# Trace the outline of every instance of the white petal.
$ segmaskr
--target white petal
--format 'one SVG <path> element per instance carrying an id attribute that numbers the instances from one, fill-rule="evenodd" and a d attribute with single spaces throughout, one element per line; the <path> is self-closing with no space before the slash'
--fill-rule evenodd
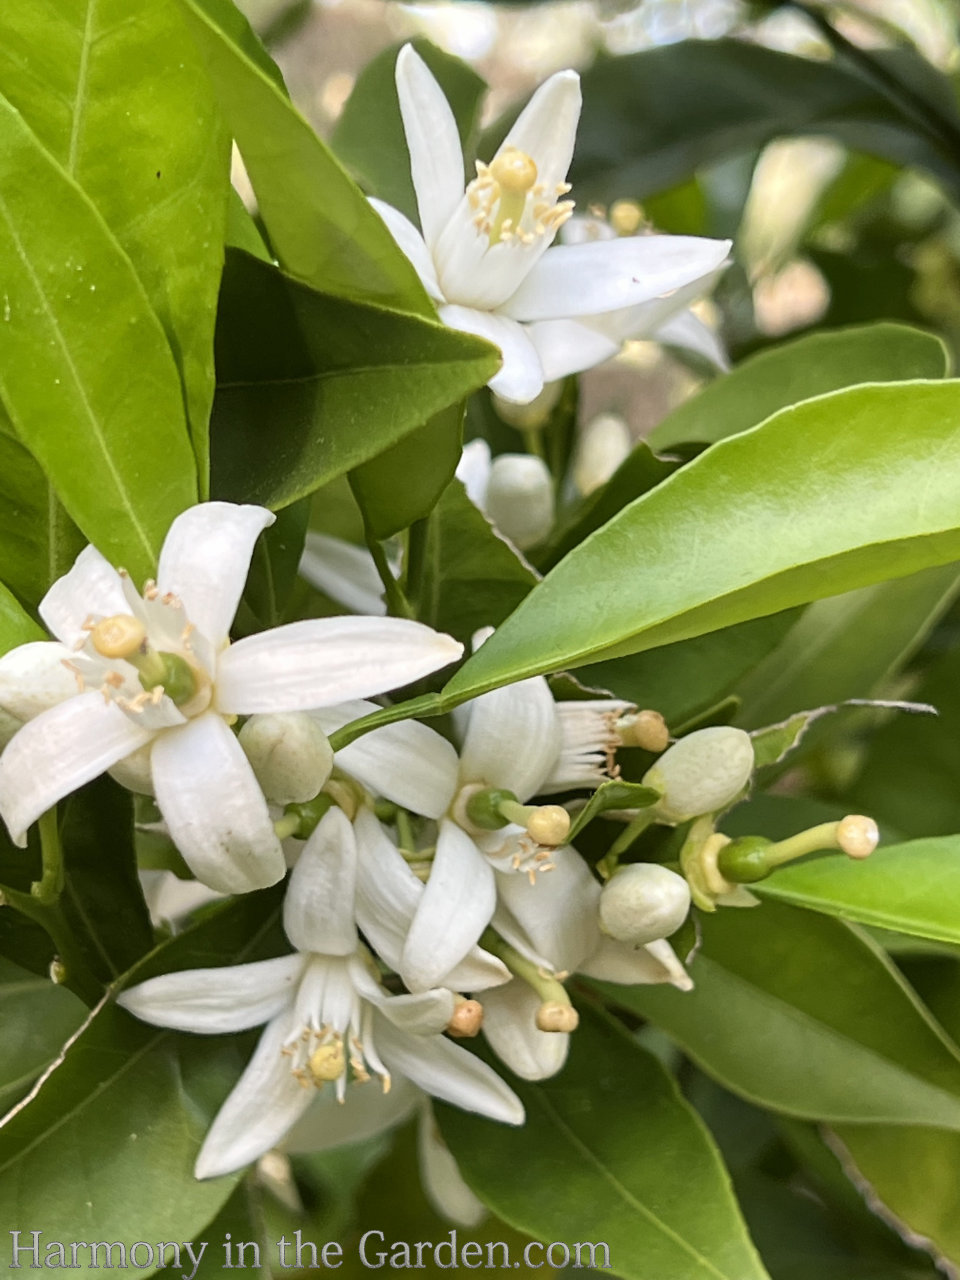
<path id="1" fill-rule="evenodd" d="M 725 348 L 715 331 L 706 324 L 692 311 L 687 310 L 676 314 L 660 325 L 655 334 L 655 341 L 690 351 L 706 359 L 722 372 L 730 369 L 730 362 Z"/>
<path id="2" fill-rule="evenodd" d="M 270 1022 L 264 1030 L 252 1059 L 218 1114 L 203 1144 L 195 1166 L 195 1177 L 200 1178 L 214 1177 L 240 1169 L 276 1145 L 312 1102 L 316 1091 L 301 1086 L 290 1070 L 290 1060 L 280 1052 L 295 1029 L 293 1016 L 281 1015 Z"/>
<path id="3" fill-rule="evenodd" d="M 515 293 L 501 308 L 501 313 L 521 322 L 594 315 L 639 304 L 672 292 L 716 270 L 727 257 L 731 242 L 684 236 L 640 236 L 573 246 L 560 245 L 550 248 L 531 269 Z"/>
<path id="4" fill-rule="evenodd" d="M 243 714 L 261 711 L 308 710 L 392 690 L 448 665 L 462 656 L 463 648 L 457 641 L 424 625 L 406 619 L 337 617 L 296 622 L 245 638 L 227 649 L 220 658 L 215 695 L 218 711 Z"/>
<path id="5" fill-rule="evenodd" d="M 484 438 L 477 438 L 465 444 L 455 474 L 457 479 L 464 485 L 468 497 L 482 512 L 485 507 L 485 497 L 492 467 L 490 446 Z"/>
<path id="6" fill-rule="evenodd" d="M 274 523 L 275 516 L 263 507 L 222 502 L 208 502 L 189 508 L 174 520 L 164 542 L 159 561 L 157 584 L 162 593 L 171 592 L 181 600 L 188 618 L 203 636 L 217 645 L 227 636 L 244 587 L 255 542 L 263 530 Z"/>
<path id="7" fill-rule="evenodd" d="M 541 1001 L 536 992 L 525 983 L 517 979 L 506 986 L 487 993 L 483 997 L 484 1015 L 483 1031 L 495 1052 L 517 1076 L 529 1080 L 541 1080 L 555 1075 L 564 1065 L 569 1047 L 569 1034 L 561 1032 L 543 1032 L 536 1027 L 536 1017 Z"/>
<path id="8" fill-rule="evenodd" d="M 571 846 L 555 849 L 551 856 L 552 870 L 538 873 L 533 884 L 524 873 L 497 873 L 498 896 L 525 931 L 534 949 L 548 960 L 556 970 L 575 971 L 583 960 L 597 948 L 601 939 L 597 920 L 600 888 L 583 859 Z"/>
<path id="9" fill-rule="evenodd" d="M 400 972 L 409 990 L 420 991 L 438 985 L 452 968 L 462 960 L 476 943 L 490 920 L 495 906 L 496 894 L 493 871 L 470 837 L 452 821 L 441 821 L 436 852 L 424 893 L 421 897 L 403 949 Z"/>
<path id="10" fill-rule="evenodd" d="M 393 1026 L 411 1035 L 436 1035 L 442 1033 L 450 1022 L 455 1006 L 455 999 L 452 991 L 442 988 L 436 988 L 426 992 L 385 997 L 376 1002 L 382 1015 L 390 1021 Z"/>
<path id="11" fill-rule="evenodd" d="M 93 546 L 89 545 L 79 555 L 70 571 L 54 583 L 40 602 L 38 612 L 49 630 L 69 648 L 87 637 L 82 625 L 88 616 L 103 617 L 129 613 L 119 574 Z"/>
<path id="12" fill-rule="evenodd" d="M 370 198 L 369 202 L 384 222 L 398 246 L 412 264 L 429 296 L 436 301 L 443 301 L 443 295 L 439 286 L 431 253 L 419 231 L 401 212 L 390 205 L 378 199 Z M 457 199 L 461 193 L 458 190 Z"/>
<path id="13" fill-rule="evenodd" d="M 476 1227 L 488 1214 L 486 1207 L 474 1194 L 463 1179 L 456 1161 L 442 1138 L 430 1105 L 425 1103 L 420 1107 L 418 1127 L 418 1146 L 419 1170 L 422 1187 L 429 1201 L 442 1216 L 464 1227 Z"/>
<path id="14" fill-rule="evenodd" d="M 331 1149 L 344 1144 L 362 1142 L 405 1121 L 419 1104 L 423 1096 L 413 1084 L 400 1075 L 393 1079 L 391 1089 L 386 1093 L 373 1082 L 348 1091 L 345 1103 L 339 1104 L 334 1090 L 316 1091 L 313 1103 L 280 1144 L 281 1150 L 291 1154 L 310 1153 Z"/>
<path id="15" fill-rule="evenodd" d="M 599 948 L 580 967 L 580 972 L 591 977 L 624 985 L 669 983 L 684 991 L 692 989 L 693 983 L 667 941 L 661 940 L 637 948 L 604 937 Z"/>
<path id="16" fill-rule="evenodd" d="M 509 132 L 497 154 L 510 146 L 524 152 L 537 164 L 537 181 L 543 183 L 550 196 L 555 185 L 565 180 L 573 154 L 582 101 L 579 77 L 572 69 L 555 73 L 537 89 Z"/>
<path id="17" fill-rule="evenodd" d="M 57 642 L 35 641 L 16 647 L 0 657 L 0 707 L 20 722 L 25 722 L 77 693 L 78 687 L 76 676 L 63 664 L 75 656 L 72 650 Z"/>
<path id="18" fill-rule="evenodd" d="M 154 1025 L 203 1034 L 235 1032 L 259 1025 L 272 1019 L 292 1003 L 307 957 L 295 954 L 254 963 L 168 973 L 130 988 L 118 996 L 117 1002 L 140 1019 Z"/>
<path id="19" fill-rule="evenodd" d="M 151 758 L 153 781 L 157 802 L 173 840 L 198 880 L 224 893 L 243 893 L 276 883 L 286 872 L 282 850 L 264 799 L 251 768 L 237 740 L 220 717 L 209 712 L 157 736 Z"/>
<path id="20" fill-rule="evenodd" d="M 620 351 L 623 339 L 609 335 L 592 326 L 573 319 L 542 320 L 526 326 L 526 331 L 538 355 L 545 380 L 549 382 L 592 368 L 616 356 Z"/>
<path id="21" fill-rule="evenodd" d="M 522 802 L 535 794 L 551 772 L 560 752 L 561 737 L 559 720 L 547 681 L 541 677 L 534 677 L 480 696 L 473 703 L 468 727 L 461 755 L 461 780 L 512 790 Z"/>
<path id="22" fill-rule="evenodd" d="M 454 747 L 435 731 L 417 721 L 406 720 L 371 731 L 339 751 L 336 757 L 337 767 L 356 779 L 373 794 L 383 796 L 404 808 L 429 818 L 439 818 L 449 808 L 457 784 L 458 758 Z M 314 716 L 327 736 L 347 723 L 380 710 L 374 703 L 358 701 L 314 712 Z"/>
<path id="23" fill-rule="evenodd" d="M 338 603 L 359 614 L 378 616 L 385 616 L 386 608 L 383 598 L 383 586 L 372 557 L 366 549 L 340 539 L 308 530 L 304 551 L 299 566 L 299 573 L 306 581 Z"/>
<path id="24" fill-rule="evenodd" d="M 445 979 L 445 984 L 453 990 L 460 992 L 480 992 L 495 986 L 500 986 L 511 980 L 512 975 L 502 961 L 477 945 L 471 949 L 463 960 L 451 968 Z"/>
<path id="25" fill-rule="evenodd" d="M 150 741 L 118 762 L 109 769 L 109 775 L 122 786 L 138 794 L 154 796 L 151 767 L 152 739 Z"/>
<path id="26" fill-rule="evenodd" d="M 451 327 L 487 339 L 500 349 L 503 362 L 501 369 L 490 381 L 488 386 L 505 400 L 516 403 L 530 403 L 543 388 L 544 378 L 536 350 L 522 327 L 505 316 L 458 305 L 447 305 L 440 308 L 441 319 Z"/>
<path id="27" fill-rule="evenodd" d="M 460 1107 L 506 1123 L 518 1125 L 523 1123 L 524 1115 L 522 1104 L 506 1083 L 481 1059 L 442 1036 L 418 1037 L 406 1035 L 378 1015 L 376 1039 L 378 1048 L 385 1062 L 390 1068 L 408 1077 L 427 1093 Z"/>
<path id="28" fill-rule="evenodd" d="M 338 956 L 348 956 L 356 949 L 357 939 L 354 912 L 357 871 L 357 849 L 351 824 L 341 809 L 334 807 L 325 814 L 311 835 L 291 875 L 284 902 L 283 919 L 285 931 L 290 940 L 299 950 Z"/>
<path id="29" fill-rule="evenodd" d="M 432 247 L 444 225 L 460 201 L 464 188 L 464 162 L 455 118 L 442 90 L 425 64 L 409 43 L 401 49 L 396 62 L 396 84 L 423 234 L 427 245 Z"/>
<path id="30" fill-rule="evenodd" d="M 25 846 L 27 828 L 59 800 L 100 775 L 117 762 L 149 741 L 151 736 L 140 728 L 113 703 L 106 703 L 99 691 L 76 695 L 43 712 L 20 729 L 0 756 L 0 811 L 15 844 Z"/>

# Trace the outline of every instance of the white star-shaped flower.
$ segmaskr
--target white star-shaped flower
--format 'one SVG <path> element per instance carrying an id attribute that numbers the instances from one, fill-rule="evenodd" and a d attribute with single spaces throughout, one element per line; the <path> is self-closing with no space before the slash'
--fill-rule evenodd
<path id="1" fill-rule="evenodd" d="M 84 550 L 69 573 L 55 583 L 40 604 L 40 615 L 57 640 L 24 645 L 0 659 L 0 705 L 23 723 L 0 757 L 0 812 L 16 844 L 25 845 L 28 826 L 63 797 L 109 769 L 134 788 L 153 792 L 171 836 L 196 877 L 220 892 L 239 893 L 271 885 L 283 876 L 286 864 L 264 797 L 231 725 L 240 714 L 306 710 L 388 690 L 425 676 L 459 657 L 463 647 L 450 637 L 406 619 L 340 617 L 296 622 L 228 643 L 256 538 L 275 518 L 263 507 L 213 502 L 192 507 L 174 520 L 160 554 L 157 583 L 148 583 L 142 595 L 91 546 Z"/>

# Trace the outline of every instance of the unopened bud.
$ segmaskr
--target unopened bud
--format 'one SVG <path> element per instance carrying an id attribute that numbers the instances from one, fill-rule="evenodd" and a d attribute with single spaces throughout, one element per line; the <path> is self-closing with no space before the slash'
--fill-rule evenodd
<path id="1" fill-rule="evenodd" d="M 662 715 L 655 710 L 645 709 L 633 714 L 622 717 L 617 726 L 619 738 L 623 746 L 640 748 L 658 754 L 666 750 L 670 741 L 669 729 Z"/>
<path id="2" fill-rule="evenodd" d="M 532 455 L 502 454 L 493 460 L 485 498 L 485 512 L 500 532 L 521 550 L 534 546 L 550 532 L 554 517 L 554 489 L 552 477 L 544 461 Z"/>
<path id="3" fill-rule="evenodd" d="M 303 803 L 317 795 L 329 778 L 333 763 L 333 753 L 328 740 L 319 726 L 308 714 L 301 712 L 252 714 L 239 733 L 239 740 L 266 798 L 277 804 Z"/>
<path id="4" fill-rule="evenodd" d="M 864 859 L 872 853 L 879 842 L 879 831 L 875 820 L 863 815 L 847 815 L 837 824 L 836 841 L 839 848 L 850 857 L 856 859 Z"/>
<path id="5" fill-rule="evenodd" d="M 546 846 L 559 846 L 565 842 L 569 833 L 571 824 L 569 813 L 560 805 L 546 805 L 536 808 L 526 821 L 526 828 L 528 833 L 538 844 Z"/>
<path id="6" fill-rule="evenodd" d="M 605 413 L 597 416 L 582 430 L 573 466 L 574 483 L 581 494 L 587 496 L 606 483 L 633 449 L 633 441 L 628 426 L 622 418 L 612 413 Z"/>
<path id="7" fill-rule="evenodd" d="M 754 766 L 754 751 L 750 734 L 731 726 L 713 726 L 693 732 L 673 744 L 644 775 L 643 784 L 659 790 L 662 797 L 657 806 L 658 821 L 678 824 L 696 816 L 723 810 L 738 797 L 750 779 Z"/>
<path id="8" fill-rule="evenodd" d="M 482 1027 L 483 1019 L 483 1007 L 480 1002 L 472 999 L 460 999 L 456 1005 L 446 1030 L 450 1035 L 456 1038 L 471 1038 L 476 1036 Z"/>
<path id="9" fill-rule="evenodd" d="M 670 936 L 680 927 L 689 912 L 691 899 L 690 889 L 685 879 L 664 866 L 651 863 L 636 863 L 621 868 L 602 889 L 599 902 L 600 928 L 609 936 L 619 941 L 639 946 Z"/>
<path id="10" fill-rule="evenodd" d="M 579 1015 L 572 1005 L 556 1001 L 547 1001 L 539 1006 L 535 1019 L 537 1028 L 542 1031 L 567 1033 L 575 1031 L 579 1022 Z"/>
<path id="11" fill-rule="evenodd" d="M 102 619 L 91 630 L 91 640 L 96 651 L 104 657 L 111 659 L 125 659 L 137 651 L 143 644 L 146 639 L 146 630 L 142 623 L 131 615 L 121 614 Z"/>
<path id="12" fill-rule="evenodd" d="M 319 1046 L 310 1056 L 308 1060 L 308 1069 L 313 1080 L 317 1084 L 336 1081 L 344 1074 L 346 1064 L 343 1043 L 337 1040 Z"/>

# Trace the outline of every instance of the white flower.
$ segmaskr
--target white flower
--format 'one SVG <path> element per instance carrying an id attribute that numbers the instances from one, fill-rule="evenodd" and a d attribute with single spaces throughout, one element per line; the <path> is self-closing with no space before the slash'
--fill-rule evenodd
<path id="1" fill-rule="evenodd" d="M 447 325 L 487 338 L 500 348 L 504 363 L 489 385 L 503 399 L 524 404 L 536 397 L 544 383 L 608 358 L 607 317 L 618 334 L 624 311 L 694 286 L 699 293 L 728 255 L 729 242 L 677 236 L 645 236 L 576 245 L 549 246 L 574 207 L 565 197 L 581 103 L 579 78 L 572 70 L 555 74 L 534 94 L 489 165 L 477 164 L 478 176 L 463 190 L 464 163 L 454 116 L 438 83 L 409 44 L 397 55 L 396 80 L 421 224 L 420 232 L 399 212 L 377 200 L 373 202 L 396 240 L 411 261 Z M 602 353 L 584 363 L 584 335 L 602 335 Z M 555 328 L 573 320 L 573 330 Z"/>
<path id="2" fill-rule="evenodd" d="M 393 1074 L 407 1077 L 427 1093 L 507 1123 L 522 1124 L 523 1110 L 515 1095 L 486 1064 L 442 1035 L 456 1003 L 451 990 L 437 989 L 411 995 L 392 996 L 381 987 L 366 951 L 359 943 L 354 918 L 358 852 L 349 820 L 335 807 L 318 824 L 292 874 L 284 906 L 284 927 L 297 953 L 275 959 L 230 967 L 164 974 L 122 993 L 118 1003 L 151 1024 L 201 1033 L 232 1032 L 267 1023 L 252 1059 L 215 1119 L 196 1161 L 196 1177 L 212 1177 L 239 1169 L 278 1143 L 321 1093 L 346 1101 L 348 1076 L 361 1085 L 378 1076 L 384 1093 L 389 1091 Z"/>
<path id="3" fill-rule="evenodd" d="M 243 589 L 254 542 L 275 517 L 262 507 L 207 502 L 187 510 L 173 522 L 160 555 L 157 584 L 148 583 L 142 595 L 91 546 L 82 552 L 71 571 L 52 586 L 40 605 L 40 614 L 57 641 L 25 645 L 0 659 L 0 692 L 6 671 L 14 671 L 19 696 L 7 706 L 27 720 L 0 756 L 0 811 L 15 843 L 25 844 L 27 827 L 60 799 L 108 769 L 123 771 L 121 779 L 153 790 L 169 833 L 197 878 L 221 892 L 244 892 L 274 883 L 285 874 L 284 859 L 263 794 L 230 724 L 241 714 L 304 710 L 390 689 L 440 668 L 460 656 L 460 644 L 419 624 L 399 619 L 335 618 L 297 622 L 229 644 L 228 633 Z M 64 688 L 65 667 L 72 674 L 73 689 Z"/>

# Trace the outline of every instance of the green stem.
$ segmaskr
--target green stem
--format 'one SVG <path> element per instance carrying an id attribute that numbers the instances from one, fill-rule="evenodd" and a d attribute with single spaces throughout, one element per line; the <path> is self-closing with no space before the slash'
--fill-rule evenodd
<path id="1" fill-rule="evenodd" d="M 41 879 L 31 886 L 31 896 L 44 906 L 49 907 L 57 904 L 64 885 L 64 876 L 56 806 L 42 815 L 38 822 L 41 843 L 42 873 Z"/>
<path id="2" fill-rule="evenodd" d="M 543 443 L 542 432 L 538 429 L 529 429 L 523 431 L 523 437 L 526 448 L 528 452 L 546 462 L 546 456 Z"/>
<path id="3" fill-rule="evenodd" d="M 640 811 L 611 846 L 607 853 L 598 865 L 601 874 L 606 880 L 615 872 L 620 858 L 632 845 L 646 829 L 656 821 L 656 808 L 652 807 Z"/>
<path id="4" fill-rule="evenodd" d="M 400 850 L 415 852 L 415 841 L 410 816 L 405 809 L 398 809 L 395 820 L 399 839 Z"/>
<path id="5" fill-rule="evenodd" d="M 389 613 L 393 616 L 414 619 L 414 613 L 402 589 L 391 571 L 382 545 L 373 535 L 367 527 L 365 533 L 365 540 L 383 585 Z"/>
<path id="6" fill-rule="evenodd" d="M 409 601 L 419 601 L 423 583 L 428 537 L 429 517 L 414 522 L 407 531 L 407 544 L 405 561 L 404 586 L 406 597 Z"/>
<path id="7" fill-rule="evenodd" d="M 510 972 L 530 986 L 540 996 L 542 1003 L 552 1002 L 571 1005 L 570 998 L 563 984 L 550 975 L 544 973 L 536 964 L 525 957 L 492 930 L 486 930 L 481 940 L 482 947 L 502 960 Z"/>

